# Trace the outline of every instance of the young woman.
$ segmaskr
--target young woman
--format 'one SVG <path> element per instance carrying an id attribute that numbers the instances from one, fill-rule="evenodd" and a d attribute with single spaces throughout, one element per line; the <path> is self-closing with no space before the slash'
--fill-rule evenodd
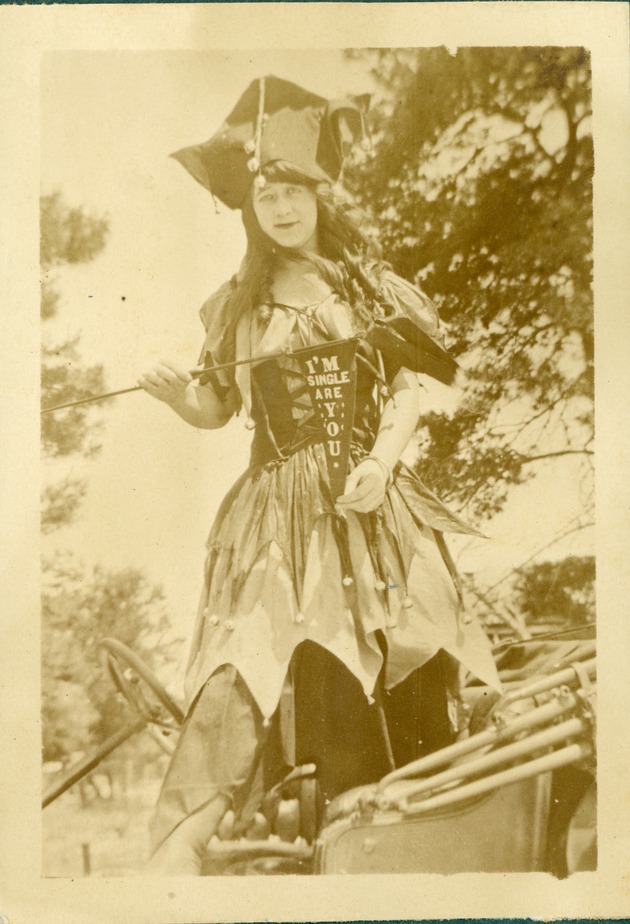
<path id="1" fill-rule="evenodd" d="M 362 136 L 364 99 L 328 102 L 288 82 L 269 77 L 252 83 L 218 133 L 208 142 L 174 154 L 200 182 L 229 206 L 241 208 L 249 247 L 239 273 L 208 300 L 200 312 L 207 332 L 202 355 L 206 367 L 238 362 L 197 381 L 174 363 L 163 362 L 138 380 L 147 391 L 195 427 L 218 428 L 242 409 L 253 436 L 251 464 L 224 500 L 209 536 L 204 585 L 187 674 L 188 715 L 159 800 L 154 825 L 153 871 L 198 874 L 202 852 L 229 809 L 235 815 L 237 833 L 246 833 L 266 791 L 293 766 L 314 761 L 323 798 L 377 779 L 395 766 L 448 742 L 457 729 L 457 675 L 460 664 L 490 684 L 498 683 L 485 635 L 462 611 L 456 575 L 442 537 L 443 531 L 473 532 L 441 504 L 399 460 L 417 425 L 421 407 L 419 380 L 395 352 L 370 346 L 369 330 L 389 319 L 405 319 L 425 342 L 440 344 L 437 313 L 427 297 L 377 260 L 367 239 L 331 192 L 348 145 Z M 316 370 L 317 347 L 333 342 L 359 344 L 351 372 L 320 378 L 307 375 L 298 351 L 312 346 L 310 372 Z M 351 437 L 348 459 L 332 460 L 310 380 L 323 383 L 320 396 Z M 350 382 L 357 375 L 352 419 L 336 405 L 352 403 L 338 382 Z M 342 494 L 333 491 L 334 465 L 344 464 Z M 407 357 L 419 342 L 405 326 Z"/>

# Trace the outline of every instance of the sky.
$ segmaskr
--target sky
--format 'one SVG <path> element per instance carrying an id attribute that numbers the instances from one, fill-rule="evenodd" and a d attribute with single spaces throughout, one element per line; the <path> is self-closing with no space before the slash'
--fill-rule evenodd
<path id="1" fill-rule="evenodd" d="M 206 140 L 216 130 L 250 80 L 272 72 L 330 98 L 374 89 L 364 63 L 345 60 L 340 50 L 275 50 L 267 51 L 48 53 L 42 62 L 41 133 L 41 174 L 43 194 L 59 190 L 67 203 L 108 218 L 111 232 L 104 252 L 90 264 L 62 269 L 58 274 L 63 304 L 54 328 L 60 337 L 80 333 L 80 352 L 85 365 L 103 364 L 108 389 L 129 388 L 143 371 L 165 356 L 190 368 L 196 364 L 203 337 L 198 311 L 204 300 L 237 269 L 245 247 L 239 215 L 221 205 L 218 215 L 210 196 L 168 155 L 181 147 Z M 239 417 L 219 431 L 199 431 L 186 425 L 166 407 L 141 392 L 120 397 L 93 415 L 103 422 L 100 455 L 88 462 L 72 460 L 69 471 L 88 474 L 88 493 L 75 524 L 45 540 L 45 550 L 68 549 L 90 566 L 98 562 L 108 568 L 138 567 L 164 588 L 175 631 L 185 637 L 190 633 L 200 591 L 205 539 L 221 499 L 247 465 L 251 435 Z M 516 491 L 505 511 L 489 525 L 490 539 L 454 543 L 461 570 L 477 572 L 480 580 L 494 581 L 548 542 L 560 525 L 581 514 L 581 502 L 565 462 L 563 491 L 557 491 L 558 468 L 551 462 L 543 468 L 535 486 Z M 553 549 L 556 554 L 593 552 L 588 531 Z M 442 406 L 451 400 L 440 386 L 429 388 L 427 403 Z"/>

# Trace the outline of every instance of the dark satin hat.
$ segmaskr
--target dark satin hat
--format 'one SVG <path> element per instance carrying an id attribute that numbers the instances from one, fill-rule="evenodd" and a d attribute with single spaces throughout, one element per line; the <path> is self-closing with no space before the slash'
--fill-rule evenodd
<path id="1" fill-rule="evenodd" d="M 239 208 L 252 183 L 265 185 L 264 168 L 275 161 L 286 161 L 306 176 L 318 181 L 334 182 L 339 178 L 344 158 L 356 141 L 366 143 L 364 117 L 369 104 L 369 96 L 365 95 L 330 101 L 288 81 L 271 75 L 254 80 L 244 92 L 221 127 L 208 141 L 184 148 L 172 154 L 204 188 L 230 208 Z"/>

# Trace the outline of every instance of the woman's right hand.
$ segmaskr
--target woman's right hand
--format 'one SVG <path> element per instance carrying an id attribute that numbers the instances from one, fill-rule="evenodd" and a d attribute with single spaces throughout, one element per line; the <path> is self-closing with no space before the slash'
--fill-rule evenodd
<path id="1" fill-rule="evenodd" d="M 138 378 L 137 384 L 153 397 L 170 405 L 176 405 L 183 401 L 187 386 L 192 380 L 191 374 L 181 366 L 169 360 L 161 360 L 158 364 L 146 372 Z"/>

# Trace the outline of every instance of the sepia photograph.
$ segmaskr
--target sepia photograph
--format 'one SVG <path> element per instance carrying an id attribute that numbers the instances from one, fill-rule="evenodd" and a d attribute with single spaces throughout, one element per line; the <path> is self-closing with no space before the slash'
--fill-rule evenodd
<path id="1" fill-rule="evenodd" d="M 27 225 L 40 253 L 28 283 L 39 288 L 39 312 L 31 324 L 31 361 L 39 376 L 40 467 L 23 473 L 37 502 L 40 537 L 27 551 L 31 605 L 24 638 L 31 674 L 29 766 L 32 856 L 45 895 L 96 895 L 117 880 L 121 897 L 150 885 L 169 899 L 154 922 L 203 920 L 185 904 L 186 892 L 211 899 L 206 920 L 287 919 L 253 898 L 285 889 L 324 901 L 333 881 L 356 896 L 348 919 L 365 916 L 372 897 L 400 888 L 411 900 L 424 880 L 438 891 L 415 916 L 467 914 L 464 882 L 484 883 L 476 897 L 538 881 L 546 917 L 568 915 L 557 900 L 616 879 L 628 843 L 608 833 L 628 748 L 597 732 L 597 643 L 605 665 L 627 663 L 615 648 L 610 590 L 609 494 L 626 456 L 601 439 L 612 431 L 595 377 L 615 377 L 602 350 L 615 347 L 615 320 L 599 293 L 607 254 L 625 245 L 602 214 L 610 152 L 602 139 L 615 119 L 613 97 L 601 93 L 603 42 L 580 40 L 580 29 L 496 32 L 437 28 L 423 36 L 407 3 L 408 38 L 392 26 L 380 41 L 350 28 L 350 9 L 327 13 L 327 41 L 290 32 L 271 3 L 265 30 L 234 39 L 243 11 L 190 10 L 172 43 L 164 32 L 169 10 L 153 10 L 161 40 L 113 39 L 111 19 L 100 41 L 42 42 L 29 115 L 36 130 Z M 601 722 L 607 736 L 620 710 L 607 672 Z M 103 905 L 103 920 L 141 920 Z M 292 919 L 324 919 L 316 902 Z M 210 31 L 230 14 L 233 31 Z"/>
<path id="2" fill-rule="evenodd" d="M 592 108 L 590 55 L 584 47 L 436 48 L 195 53 L 51 53 L 42 61 L 42 441 L 44 456 L 42 661 L 44 789 L 44 875 L 206 874 L 512 871 L 546 870 L 558 876 L 596 868 L 594 713 L 596 692 L 593 506 Z"/>

